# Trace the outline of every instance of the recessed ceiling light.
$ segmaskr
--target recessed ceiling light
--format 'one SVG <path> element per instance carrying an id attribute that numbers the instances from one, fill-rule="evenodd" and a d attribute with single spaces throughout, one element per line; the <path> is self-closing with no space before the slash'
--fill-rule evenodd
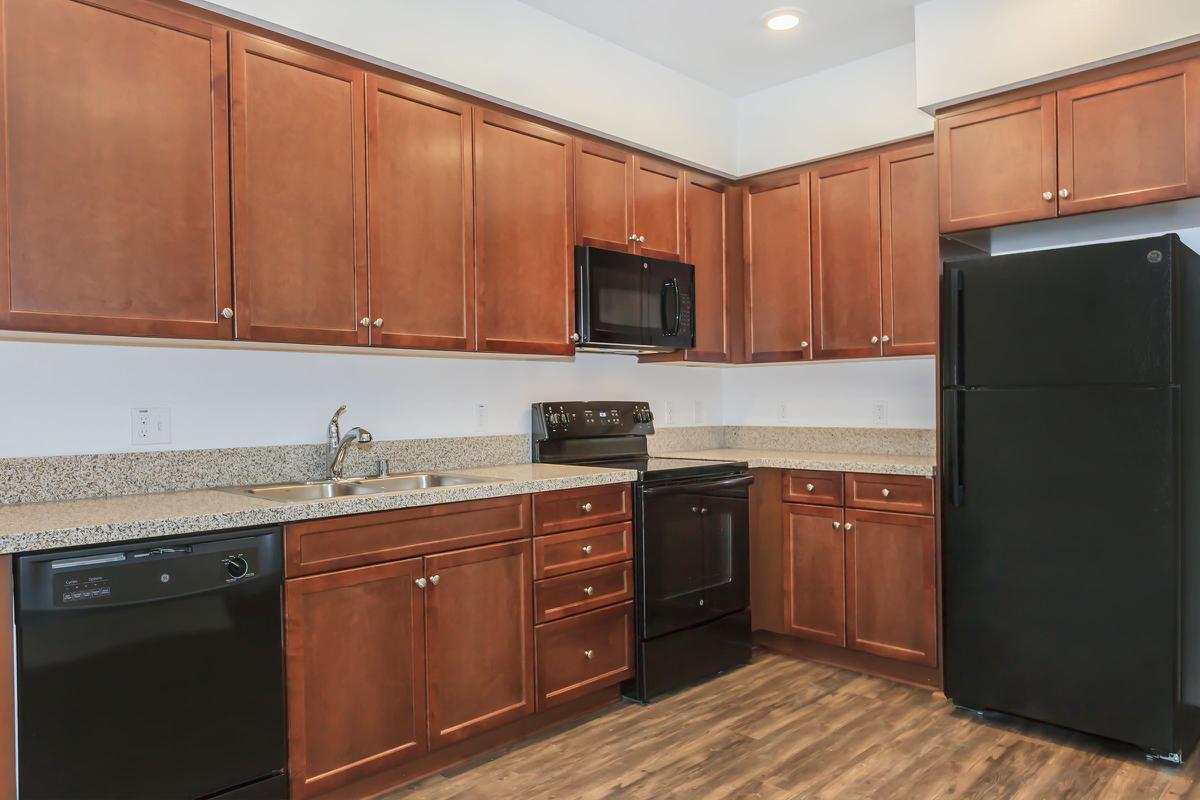
<path id="1" fill-rule="evenodd" d="M 799 25 L 801 18 L 801 13 L 799 9 L 791 8 L 779 8 L 765 14 L 763 18 L 768 28 L 775 31 L 785 31 L 793 29 Z"/>

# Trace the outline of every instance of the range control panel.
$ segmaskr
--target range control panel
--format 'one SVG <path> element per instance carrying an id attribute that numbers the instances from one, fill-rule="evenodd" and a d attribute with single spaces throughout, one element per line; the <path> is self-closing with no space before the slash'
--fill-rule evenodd
<path id="1" fill-rule="evenodd" d="M 637 401 L 593 401 L 578 402 L 537 403 L 532 406 L 532 426 L 533 438 L 537 441 L 552 439 L 567 439 L 609 435 L 654 434 L 653 415 L 647 402 Z"/>

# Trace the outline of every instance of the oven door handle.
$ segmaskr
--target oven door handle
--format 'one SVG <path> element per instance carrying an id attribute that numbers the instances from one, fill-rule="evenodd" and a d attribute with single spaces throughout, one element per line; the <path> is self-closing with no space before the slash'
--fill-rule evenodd
<path id="1" fill-rule="evenodd" d="M 654 486 L 643 489 L 643 494 L 647 496 L 661 495 L 677 493 L 695 493 L 701 491 L 716 490 L 751 485 L 755 480 L 752 475 L 741 475 L 735 477 L 706 483 L 683 482 L 661 486 Z"/>

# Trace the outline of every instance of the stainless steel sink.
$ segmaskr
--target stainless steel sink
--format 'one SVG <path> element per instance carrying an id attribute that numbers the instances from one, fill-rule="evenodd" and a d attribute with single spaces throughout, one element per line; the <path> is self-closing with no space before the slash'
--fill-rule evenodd
<path id="1" fill-rule="evenodd" d="M 433 473 L 406 473 L 373 478 L 357 479 L 351 481 L 358 485 L 386 492 L 403 491 L 445 486 L 451 486 L 478 483 L 496 479 L 481 478 Z"/>
<path id="2" fill-rule="evenodd" d="M 406 473 L 373 478 L 345 479 L 338 481 L 325 480 L 312 482 L 249 486 L 221 487 L 222 491 L 280 502 L 300 502 L 360 495 L 369 495 L 493 481 L 501 479 L 459 476 L 436 473 Z"/>

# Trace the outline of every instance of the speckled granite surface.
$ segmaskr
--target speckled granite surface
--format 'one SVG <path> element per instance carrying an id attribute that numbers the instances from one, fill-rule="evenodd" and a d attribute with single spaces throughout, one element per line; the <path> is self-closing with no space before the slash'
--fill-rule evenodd
<path id="1" fill-rule="evenodd" d="M 479 483 L 373 495 L 363 495 L 299 503 L 281 503 L 219 491 L 203 490 L 135 495 L 20 505 L 0 506 L 0 554 L 123 541 L 386 510 L 631 481 L 637 479 L 634 471 L 551 465 L 515 464 L 452 471 L 491 480 Z"/>
<path id="2" fill-rule="evenodd" d="M 931 429 L 871 428 L 775 427 L 765 426 L 726 426 L 722 446 L 733 448 L 783 450 L 830 453 L 897 454 L 928 456 L 933 457 L 936 452 L 936 431 Z"/>
<path id="3" fill-rule="evenodd" d="M 690 449 L 709 449 L 725 446 L 725 430 L 724 426 L 688 426 L 686 427 L 659 427 L 654 435 L 648 437 L 647 448 L 651 454 L 658 454 L 672 451 Z"/>
<path id="4" fill-rule="evenodd" d="M 670 453 L 670 455 L 690 458 L 745 461 L 753 468 L 808 469 L 816 470 L 908 475 L 932 477 L 935 471 L 936 457 L 898 454 L 880 454 L 744 448 L 719 448 Z"/>

